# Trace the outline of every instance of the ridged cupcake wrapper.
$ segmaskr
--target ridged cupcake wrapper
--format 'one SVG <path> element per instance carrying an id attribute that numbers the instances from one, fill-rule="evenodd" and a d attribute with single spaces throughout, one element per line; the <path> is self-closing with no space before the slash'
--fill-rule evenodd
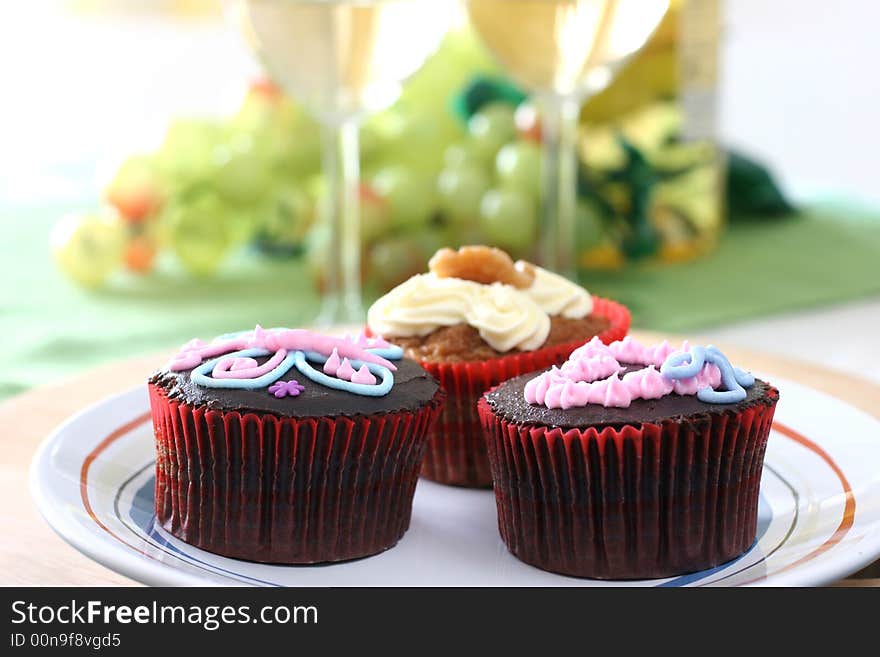
<path id="1" fill-rule="evenodd" d="M 436 421 L 445 394 L 441 391 L 417 412 L 396 412 L 365 416 L 306 419 L 210 410 L 169 400 L 163 388 L 149 386 L 157 453 L 155 498 L 157 519 L 167 531 L 191 545 L 226 556 L 263 562 L 299 564 L 345 560 L 375 554 L 395 545 L 409 526 L 413 496 L 430 425 Z"/>
<path id="2" fill-rule="evenodd" d="M 485 391 L 512 377 L 564 363 L 572 351 L 588 340 L 589 336 L 584 339 L 528 352 L 522 352 L 491 360 L 453 363 L 420 362 L 421 366 L 436 378 L 449 395 L 439 420 L 431 432 L 422 470 L 422 476 L 439 483 L 472 487 L 492 487 L 492 480 L 482 430 L 476 408 L 477 402 Z M 605 317 L 611 322 L 609 328 L 599 334 L 599 338 L 607 345 L 626 336 L 630 323 L 630 313 L 624 306 L 600 297 L 594 297 L 594 314 Z"/>
<path id="3" fill-rule="evenodd" d="M 741 411 L 706 414 L 687 419 L 601 430 L 546 428 L 514 424 L 498 417 L 484 398 L 478 403 L 494 479 L 500 535 L 513 555 L 541 569 L 574 576 L 607 579 L 636 579 L 665 577 L 706 569 L 733 559 L 749 549 L 756 539 L 759 487 L 765 450 L 778 395 L 773 389 L 769 403 L 756 403 Z"/>

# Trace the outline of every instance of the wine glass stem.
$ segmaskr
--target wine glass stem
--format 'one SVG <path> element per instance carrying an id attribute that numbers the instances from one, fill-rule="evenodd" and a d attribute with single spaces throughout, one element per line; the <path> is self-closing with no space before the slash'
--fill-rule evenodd
<path id="1" fill-rule="evenodd" d="M 328 185 L 328 200 L 324 219 L 329 225 L 329 238 L 324 266 L 325 276 L 325 285 L 321 311 L 316 322 L 321 325 L 361 324 L 365 319 L 361 295 L 361 262 L 359 199 L 359 169 L 358 124 L 350 119 L 337 123 L 322 124 L 322 166 Z"/>
<path id="2" fill-rule="evenodd" d="M 576 233 L 577 185 L 577 129 L 580 110 L 580 103 L 573 98 L 546 96 L 540 100 L 543 149 L 541 211 L 538 246 L 539 256 L 542 265 L 572 279 L 576 276 L 577 248 Z"/>

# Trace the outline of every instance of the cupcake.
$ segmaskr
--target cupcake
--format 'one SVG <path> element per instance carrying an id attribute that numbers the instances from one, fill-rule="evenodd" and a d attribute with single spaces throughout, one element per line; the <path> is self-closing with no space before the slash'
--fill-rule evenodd
<path id="1" fill-rule="evenodd" d="M 574 576 L 608 579 L 633 579 L 665 577 L 706 569 L 733 559 L 752 547 L 756 537 L 759 486 L 765 450 L 778 395 L 776 388 L 732 366 L 717 348 L 684 345 L 677 351 L 665 343 L 647 348 L 629 337 L 607 346 L 595 338 L 579 349 L 559 368 L 513 378 L 485 394 L 478 406 L 486 437 L 495 489 L 500 534 L 510 551 L 522 561 L 546 570 Z"/>
<path id="2" fill-rule="evenodd" d="M 506 379 L 562 363 L 572 350 L 592 337 L 608 342 L 624 337 L 629 327 L 629 313 L 622 305 L 590 295 L 585 289 L 558 275 L 523 261 L 514 263 L 506 253 L 494 248 L 476 246 L 441 250 L 429 261 L 429 272 L 412 277 L 375 302 L 368 312 L 368 334 L 381 336 L 404 348 L 404 352 L 437 378 L 449 397 L 439 420 L 431 432 L 422 471 L 424 477 L 442 483 L 475 487 L 491 487 L 492 479 L 476 406 L 478 399 L 488 389 Z"/>
<path id="3" fill-rule="evenodd" d="M 184 346 L 165 368 L 149 378 L 149 392 L 157 453 L 155 499 L 156 520 L 172 535 L 199 548 L 226 556 L 263 562 L 298 564 L 346 560 L 374 554 L 394 546 L 408 528 L 414 491 L 429 430 L 438 415 L 445 395 L 434 378 L 412 360 L 402 358 L 402 350 L 380 339 L 330 337 L 304 330 L 262 329 L 227 335 L 206 343 L 196 339 Z"/>

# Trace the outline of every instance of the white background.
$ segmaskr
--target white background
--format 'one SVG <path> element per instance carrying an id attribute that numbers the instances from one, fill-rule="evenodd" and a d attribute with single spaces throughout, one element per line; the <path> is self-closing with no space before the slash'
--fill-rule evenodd
<path id="1" fill-rule="evenodd" d="M 880 36 L 875 28 L 880 20 L 880 3 L 870 0 L 727 0 L 721 93 L 722 138 L 770 161 L 790 188 L 808 190 L 828 187 L 880 203 L 878 172 L 880 153 Z"/>
<path id="2" fill-rule="evenodd" d="M 875 28 L 880 18 L 880 3 L 870 0 L 727 0 L 721 91 L 722 139 L 770 162 L 788 188 L 805 195 L 828 191 L 880 204 L 880 37 Z M 705 332 L 716 339 L 823 363 L 880 381 L 880 299 L 825 310 L 796 313 Z M 844 328 L 850 339 L 843 343 L 834 343 Z M 876 275 L 880 277 L 880 253 Z"/>

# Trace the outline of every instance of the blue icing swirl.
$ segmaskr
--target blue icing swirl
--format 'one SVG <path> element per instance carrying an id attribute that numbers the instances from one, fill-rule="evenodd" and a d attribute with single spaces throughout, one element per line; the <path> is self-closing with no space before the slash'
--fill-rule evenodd
<path id="1" fill-rule="evenodd" d="M 697 392 L 697 398 L 706 403 L 729 404 L 742 401 L 748 396 L 745 389 L 754 385 L 755 379 L 753 375 L 738 368 L 733 367 L 726 356 L 714 346 L 710 345 L 706 347 L 693 346 L 686 352 L 677 352 L 670 355 L 662 365 L 660 371 L 663 376 L 673 380 L 689 378 L 697 376 L 706 363 L 717 365 L 721 374 L 721 382 L 726 390 L 715 390 L 710 387 L 703 388 Z"/>
<path id="2" fill-rule="evenodd" d="M 404 353 L 402 348 L 395 345 L 389 345 L 388 347 L 380 348 L 369 348 L 365 350 L 388 360 L 398 360 L 402 359 Z"/>
<path id="3" fill-rule="evenodd" d="M 326 361 L 326 357 L 322 354 L 315 352 L 308 352 L 296 351 L 295 356 L 295 365 L 302 374 L 314 382 L 331 388 L 367 396 L 382 396 L 390 392 L 393 385 L 393 373 L 387 368 L 378 364 L 366 363 L 368 369 L 373 374 L 379 376 L 381 380 L 378 384 L 361 384 L 329 376 L 322 371 L 317 370 L 308 364 L 309 360 L 322 363 Z M 365 363 L 352 359 L 351 364 L 354 369 L 359 369 Z"/>
<path id="4" fill-rule="evenodd" d="M 225 378 L 216 378 L 207 376 L 208 372 L 211 372 L 219 361 L 228 358 L 258 357 L 270 355 L 269 351 L 259 348 L 253 348 L 233 352 L 203 363 L 192 370 L 190 377 L 192 382 L 206 387 L 240 389 L 254 389 L 267 387 L 279 379 L 295 365 L 295 354 L 299 352 L 288 353 L 282 362 L 271 371 L 259 377 L 251 379 Z"/>
<path id="5" fill-rule="evenodd" d="M 326 387 L 364 396 L 383 396 L 392 390 L 394 382 L 393 372 L 382 365 L 355 360 L 349 362 L 356 371 L 366 364 L 368 370 L 380 379 L 378 384 L 357 383 L 330 376 L 310 365 L 310 361 L 322 364 L 327 361 L 328 356 L 318 352 L 297 350 L 288 352 L 282 362 L 269 372 L 255 378 L 216 378 L 208 375 L 221 360 L 231 358 L 261 357 L 270 355 L 271 351 L 260 348 L 249 348 L 228 353 L 198 365 L 190 374 L 191 381 L 198 385 L 211 388 L 244 389 L 257 389 L 267 387 L 278 380 L 294 367 L 308 379 Z M 389 360 L 399 360 L 403 358 L 403 349 L 395 345 L 384 347 L 367 348 L 366 351 Z M 223 338 L 236 338 L 248 332 L 227 333 Z"/>

